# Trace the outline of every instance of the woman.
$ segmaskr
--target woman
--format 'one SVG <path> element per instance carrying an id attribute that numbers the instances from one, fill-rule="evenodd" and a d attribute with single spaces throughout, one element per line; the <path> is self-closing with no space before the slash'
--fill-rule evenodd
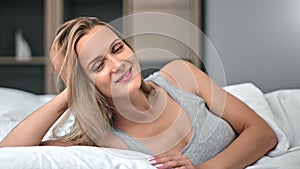
<path id="1" fill-rule="evenodd" d="M 66 88 L 52 100 L 34 112 L 13 129 L 1 143 L 0 147 L 13 146 L 56 145 L 66 146 L 71 145 L 82 145 L 101 146 L 134 150 L 150 154 L 149 163 L 158 168 L 243 168 L 251 164 L 265 154 L 275 146 L 277 142 L 275 134 L 265 121 L 258 116 L 250 108 L 233 96 L 226 92 L 212 81 L 207 75 L 190 63 L 178 60 L 167 64 L 160 71 L 155 73 L 145 80 L 142 79 L 139 66 L 132 49 L 113 28 L 93 17 L 80 17 L 67 22 L 60 28 L 51 48 L 51 61 L 56 71 L 65 82 Z M 71 132 L 54 140 L 42 142 L 43 136 L 62 114 L 71 112 L 75 115 L 75 121 Z"/>

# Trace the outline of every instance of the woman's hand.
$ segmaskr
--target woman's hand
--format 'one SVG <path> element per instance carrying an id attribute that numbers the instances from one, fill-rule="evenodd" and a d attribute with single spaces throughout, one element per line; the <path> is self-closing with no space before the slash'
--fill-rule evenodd
<path id="1" fill-rule="evenodd" d="M 179 152 L 174 153 L 174 152 L 172 153 L 165 153 L 158 155 L 154 156 L 148 160 L 150 164 L 157 168 L 162 169 L 195 169 L 198 167 L 195 167 L 189 159 L 184 155 Z"/>

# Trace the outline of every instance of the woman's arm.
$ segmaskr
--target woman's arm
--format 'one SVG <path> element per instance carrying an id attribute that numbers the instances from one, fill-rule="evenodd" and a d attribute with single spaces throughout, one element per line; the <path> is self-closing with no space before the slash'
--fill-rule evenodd
<path id="1" fill-rule="evenodd" d="M 187 84 L 176 84 L 181 85 L 187 90 L 197 94 L 205 100 L 209 109 L 214 113 L 218 115 L 228 122 L 239 136 L 225 149 L 214 157 L 199 166 L 200 169 L 210 168 L 211 169 L 241 169 L 253 163 L 273 148 L 277 143 L 276 136 L 274 132 L 264 120 L 255 113 L 252 109 L 235 97 L 225 91 L 211 80 L 206 74 L 190 63 L 182 61 L 175 61 L 163 69 L 170 74 L 164 76 L 174 76 L 171 78 L 169 77 L 169 80 L 176 79 L 182 79 L 176 81 L 185 81 L 187 70 L 189 74 L 190 72 L 193 79 L 193 85 L 187 86 Z"/>
<path id="2" fill-rule="evenodd" d="M 54 124 L 67 108 L 68 94 L 66 89 L 59 94 L 53 99 L 47 103 L 31 114 L 18 124 L 0 143 L 0 147 L 19 146 L 35 146 L 40 145 L 42 140 L 44 136 L 53 124 Z"/>
<path id="3" fill-rule="evenodd" d="M 207 103 L 207 105 L 210 110 L 224 119 L 231 125 L 238 135 L 238 137 L 223 151 L 211 159 L 201 165 L 200 168 L 208 168 L 241 169 L 253 163 L 273 148 L 277 144 L 276 135 L 266 122 L 244 103 L 232 95 L 223 90 L 222 88 L 217 85 L 204 73 L 197 68 L 187 62 L 197 80 L 199 90 L 198 93 Z"/>
<path id="4" fill-rule="evenodd" d="M 230 94 L 223 91 L 226 95 L 224 111 L 222 116 L 234 129 L 237 132 L 238 136 L 226 149 L 213 158 L 202 164 L 202 168 L 222 168 L 239 169 L 244 168 L 249 165 L 256 161 L 270 150 L 277 144 L 276 135 L 266 122 L 257 115 L 246 105 L 236 98 Z M 208 106 L 211 108 L 212 105 Z M 221 112 L 216 112 L 219 114 Z"/>

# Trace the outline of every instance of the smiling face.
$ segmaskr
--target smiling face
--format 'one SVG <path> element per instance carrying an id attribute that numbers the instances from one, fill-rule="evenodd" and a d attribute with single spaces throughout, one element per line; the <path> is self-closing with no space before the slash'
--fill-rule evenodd
<path id="1" fill-rule="evenodd" d="M 98 25 L 89 30 L 87 34 L 80 38 L 77 44 L 76 49 L 78 56 L 79 62 L 82 68 L 90 80 L 94 83 L 97 88 L 106 98 L 119 97 L 124 96 L 124 95 L 136 90 L 139 90 L 141 83 L 141 79 L 140 68 L 135 56 L 133 52 L 129 46 L 124 43 L 122 39 L 115 34 L 111 29 L 106 26 L 102 25 Z"/>

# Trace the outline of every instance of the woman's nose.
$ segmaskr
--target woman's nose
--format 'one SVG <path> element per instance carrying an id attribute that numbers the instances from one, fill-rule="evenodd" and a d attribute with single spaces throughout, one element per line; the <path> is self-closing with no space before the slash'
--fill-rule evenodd
<path id="1" fill-rule="evenodd" d="M 107 55 L 107 59 L 109 62 L 113 72 L 116 72 L 118 69 L 122 64 L 122 60 L 121 60 L 118 58 L 114 56 L 109 55 L 108 57 Z"/>

